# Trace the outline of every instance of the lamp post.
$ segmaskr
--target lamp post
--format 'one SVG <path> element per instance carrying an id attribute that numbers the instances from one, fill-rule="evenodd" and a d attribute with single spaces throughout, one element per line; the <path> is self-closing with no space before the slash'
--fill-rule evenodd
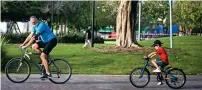
<path id="1" fill-rule="evenodd" d="M 172 0 L 169 0 L 169 2 L 170 8 L 169 6 L 170 10 L 170 48 L 173 48 L 173 41 L 172 28 Z"/>
<path id="2" fill-rule="evenodd" d="M 141 6 L 142 2 L 140 0 L 139 2 L 139 13 L 138 14 L 139 18 L 138 22 L 139 20 L 138 29 L 138 41 L 140 41 L 140 32 L 141 24 L 140 26 L 141 22 Z"/>
<path id="3" fill-rule="evenodd" d="M 93 0 L 92 3 L 92 42 L 91 47 L 94 47 L 94 21 L 95 9 L 95 1 Z"/>

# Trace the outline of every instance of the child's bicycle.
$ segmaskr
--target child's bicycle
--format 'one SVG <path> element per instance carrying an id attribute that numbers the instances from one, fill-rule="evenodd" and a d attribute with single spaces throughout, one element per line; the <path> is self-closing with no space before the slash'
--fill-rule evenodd
<path id="1" fill-rule="evenodd" d="M 175 89 L 179 89 L 179 88 L 183 87 L 186 82 L 186 76 L 182 69 L 175 68 L 169 67 L 168 66 L 165 70 L 162 66 L 161 70 L 162 74 L 158 73 L 156 74 L 157 76 L 157 80 L 162 80 L 164 81 L 165 79 L 166 84 L 171 88 Z M 149 63 L 150 58 L 145 58 L 146 62 L 144 66 L 144 67 L 139 68 L 135 68 L 131 73 L 129 79 L 130 77 L 130 81 L 132 85 L 138 88 L 142 88 L 146 86 L 147 86 L 148 82 L 149 84 L 150 78 L 150 73 L 148 69 L 147 70 L 147 66 L 151 67 L 152 69 L 156 68 L 152 65 L 150 64 Z M 161 75 L 164 74 L 165 76 L 165 78 Z"/>
<path id="2" fill-rule="evenodd" d="M 30 62 L 34 64 L 33 65 L 37 67 L 37 68 L 40 72 L 41 76 L 42 75 L 45 73 L 45 69 L 43 65 L 40 65 L 35 62 L 31 59 L 30 54 L 37 55 L 39 56 L 39 54 L 30 52 L 28 52 L 27 48 L 25 49 L 21 49 L 23 53 L 24 54 L 20 57 L 17 57 L 10 60 L 8 62 L 6 65 L 5 70 L 6 75 L 9 80 L 15 83 L 21 83 L 25 81 L 29 78 L 31 71 Z M 52 76 L 53 77 L 49 78 L 50 81 L 56 84 L 62 84 L 66 82 L 70 79 L 72 73 L 72 69 L 69 63 L 66 61 L 62 59 L 51 59 L 49 55 L 47 58 L 50 72 L 51 72 Z M 45 80 L 43 79 L 42 79 L 40 80 Z"/>

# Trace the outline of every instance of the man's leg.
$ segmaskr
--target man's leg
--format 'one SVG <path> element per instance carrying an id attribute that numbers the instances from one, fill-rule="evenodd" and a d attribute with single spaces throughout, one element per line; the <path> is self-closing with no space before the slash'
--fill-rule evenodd
<path id="1" fill-rule="evenodd" d="M 87 40 L 85 40 L 85 43 L 83 47 L 86 47 L 88 44 Z"/>
<path id="2" fill-rule="evenodd" d="M 154 59 L 151 61 L 152 63 L 156 68 L 160 69 L 156 62 L 156 59 Z"/>
<path id="3" fill-rule="evenodd" d="M 36 51 L 37 53 L 41 54 L 42 52 L 38 44 L 36 43 L 35 42 L 32 46 L 32 49 Z"/>
<path id="4" fill-rule="evenodd" d="M 40 78 L 47 78 L 47 75 L 50 77 L 51 77 L 51 75 L 49 71 L 49 69 L 47 57 L 52 50 L 57 44 L 57 39 L 55 38 L 53 39 L 47 43 L 46 44 L 40 57 L 43 62 L 46 72 L 46 76 L 45 74 L 43 77 Z"/>
<path id="5" fill-rule="evenodd" d="M 159 83 L 158 81 L 157 85 L 162 85 L 163 84 L 162 79 L 162 77 L 160 76 L 162 76 L 160 68 L 162 67 L 160 66 L 159 65 L 159 58 L 155 58 L 157 59 L 152 60 L 153 65 L 158 69 L 159 69 L 160 72 L 157 72 L 157 76 L 159 79 Z M 155 72 L 154 70 L 153 72 Z"/>
<path id="6" fill-rule="evenodd" d="M 42 52 L 40 57 L 44 65 L 46 72 L 46 73 L 50 74 L 48 66 L 48 63 L 46 57 L 48 56 L 43 52 Z"/>
<path id="7" fill-rule="evenodd" d="M 88 43 L 91 47 L 91 41 L 92 40 L 88 39 Z"/>

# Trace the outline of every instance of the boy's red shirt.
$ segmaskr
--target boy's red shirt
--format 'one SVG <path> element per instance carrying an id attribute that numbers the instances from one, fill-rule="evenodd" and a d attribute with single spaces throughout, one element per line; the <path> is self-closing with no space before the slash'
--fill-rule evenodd
<path id="1" fill-rule="evenodd" d="M 168 64 L 168 56 L 166 50 L 162 47 L 158 47 L 160 48 L 156 50 L 156 52 L 160 57 L 162 61 L 166 64 Z"/>

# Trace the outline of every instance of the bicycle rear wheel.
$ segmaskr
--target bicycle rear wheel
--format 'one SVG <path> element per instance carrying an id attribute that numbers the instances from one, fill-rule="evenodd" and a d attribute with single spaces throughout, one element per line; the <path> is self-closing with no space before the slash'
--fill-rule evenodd
<path id="1" fill-rule="evenodd" d="M 55 59 L 49 66 L 50 72 L 51 70 L 52 78 L 48 79 L 52 82 L 58 84 L 62 84 L 66 82 L 70 79 L 72 73 L 72 69 L 69 63 L 66 61 L 62 59 Z"/>
<path id="2" fill-rule="evenodd" d="M 15 83 L 21 83 L 25 81 L 29 78 L 31 70 L 30 68 L 30 64 L 25 60 L 23 60 L 20 58 L 14 58 L 10 60 L 9 61 L 6 65 L 5 70 L 6 75 L 9 80 Z"/>
<path id="3" fill-rule="evenodd" d="M 186 76 L 184 72 L 180 69 L 174 68 L 175 69 L 171 69 L 167 71 L 165 78 L 166 82 L 169 87 L 174 89 L 178 89 L 182 87 L 183 87 L 186 82 Z"/>
<path id="4" fill-rule="evenodd" d="M 144 72 L 143 73 L 143 68 L 136 68 L 131 72 L 130 77 L 130 81 L 132 85 L 138 88 L 143 88 L 144 87 L 149 83 L 150 79 L 150 75 L 149 71 L 145 68 Z M 142 77 L 141 75 L 142 72 Z"/>

